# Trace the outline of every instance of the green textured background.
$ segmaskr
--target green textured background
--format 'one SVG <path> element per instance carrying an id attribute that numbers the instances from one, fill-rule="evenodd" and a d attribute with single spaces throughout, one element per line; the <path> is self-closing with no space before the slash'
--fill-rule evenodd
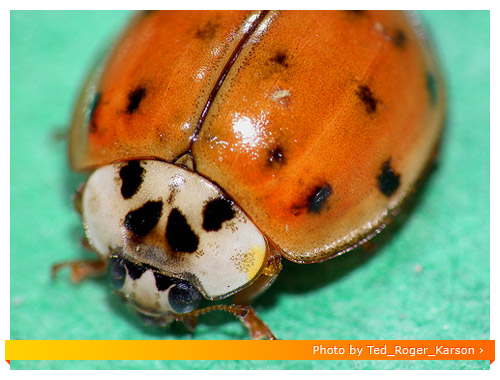
<path id="1" fill-rule="evenodd" d="M 393 227 L 375 240 L 377 250 L 371 253 L 359 250 L 322 264 L 302 265 L 287 263 L 274 286 L 257 301 L 256 308 L 278 337 L 285 339 L 489 339 L 489 11 L 425 11 L 420 14 L 435 42 L 447 82 L 449 98 L 449 116 L 438 166 L 415 201 L 409 216 L 401 216 Z M 202 317 L 194 335 L 184 334 L 180 328 L 166 330 L 145 326 L 112 295 L 105 279 L 90 280 L 78 285 L 71 284 L 66 271 L 56 281 L 51 281 L 50 270 L 52 263 L 91 256 L 77 243 L 82 236 L 79 219 L 72 207 L 71 196 L 81 179 L 68 170 L 65 141 L 60 137 L 71 116 L 72 108 L 84 77 L 95 59 L 128 18 L 129 12 L 96 12 L 12 11 L 11 19 L 11 339 L 248 339 L 248 333 L 231 315 L 215 313 Z M 12 369 L 133 369 L 253 369 L 398 369 L 487 369 L 489 362 L 445 361 L 379 361 L 62 361 L 13 361 Z"/>

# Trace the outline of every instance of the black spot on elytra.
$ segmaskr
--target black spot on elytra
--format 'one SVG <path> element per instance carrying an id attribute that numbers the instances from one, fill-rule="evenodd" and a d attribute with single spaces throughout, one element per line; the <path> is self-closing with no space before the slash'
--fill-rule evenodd
<path id="1" fill-rule="evenodd" d="M 404 48 L 406 44 L 407 40 L 406 34 L 400 29 L 397 29 L 394 34 L 391 40 L 394 46 L 398 48 Z"/>
<path id="2" fill-rule="evenodd" d="M 270 60 L 272 63 L 277 64 L 284 67 L 285 68 L 287 68 L 289 65 L 287 61 L 288 60 L 288 56 L 283 52 L 277 52 Z"/>
<path id="3" fill-rule="evenodd" d="M 158 221 L 161 215 L 162 209 L 162 201 L 148 201 L 142 206 L 136 210 L 130 212 L 126 215 L 124 224 L 126 228 L 137 236 L 140 237 L 144 236 L 150 232 L 154 228 Z"/>
<path id="4" fill-rule="evenodd" d="M 137 264 L 127 260 L 123 260 L 125 261 L 125 265 L 127 269 L 129 276 L 134 280 L 139 279 L 148 268 L 144 266 Z"/>
<path id="5" fill-rule="evenodd" d="M 426 74 L 426 84 L 429 94 L 429 98 L 431 105 L 435 105 L 437 101 L 437 83 L 436 78 L 432 73 L 428 72 Z"/>
<path id="6" fill-rule="evenodd" d="M 178 283 L 180 280 L 167 276 L 164 275 L 158 272 L 154 271 L 154 275 L 155 279 L 156 287 L 158 291 L 163 291 L 167 289 L 171 286 Z"/>
<path id="7" fill-rule="evenodd" d="M 320 213 L 324 207 L 327 200 L 331 195 L 332 191 L 331 187 L 328 183 L 322 186 L 317 186 L 310 194 L 307 198 L 308 206 L 308 212 L 315 213 Z"/>
<path id="8" fill-rule="evenodd" d="M 146 93 L 146 89 L 140 86 L 128 94 L 128 103 L 126 111 L 129 114 L 131 114 L 137 110 L 140 104 Z"/>
<path id="9" fill-rule="evenodd" d="M 88 129 L 90 133 L 95 133 L 97 130 L 97 126 L 95 118 L 95 113 L 100 103 L 101 98 L 102 94 L 98 92 L 93 95 L 93 96 L 88 107 L 87 120 L 88 125 Z"/>
<path id="10" fill-rule="evenodd" d="M 363 10 L 345 10 L 344 12 L 355 15 L 361 15 L 365 13 L 365 11 Z"/>
<path id="11" fill-rule="evenodd" d="M 87 117 L 87 121 L 90 121 L 94 115 L 94 113 L 99 103 L 100 99 L 102 95 L 100 92 L 98 92 L 94 94 L 89 104 L 88 112 Z"/>
<path id="12" fill-rule="evenodd" d="M 128 199 L 132 197 L 137 191 L 142 183 L 143 179 L 144 168 L 141 166 L 139 161 L 133 160 L 126 165 L 121 168 L 119 174 L 122 181 L 121 192 L 124 199 Z"/>
<path id="13" fill-rule="evenodd" d="M 197 250 L 199 239 L 192 230 L 183 214 L 176 208 L 173 208 L 169 215 L 166 230 L 166 235 L 167 241 L 172 250 L 176 252 L 186 252 L 191 253 Z"/>
<path id="14" fill-rule="evenodd" d="M 284 164 L 285 162 L 285 156 L 284 156 L 282 148 L 280 146 L 276 146 L 269 151 L 268 158 L 268 163 L 269 165 L 274 167 L 278 165 L 280 166 Z"/>
<path id="15" fill-rule="evenodd" d="M 389 159 L 382 164 L 381 171 L 377 177 L 378 185 L 379 190 L 386 196 L 388 197 L 395 193 L 398 188 L 400 184 L 400 175 L 396 173 L 391 166 L 391 159 Z"/>
<path id="16" fill-rule="evenodd" d="M 219 24 L 213 23 L 212 21 L 208 21 L 205 25 L 197 30 L 195 34 L 195 38 L 203 40 L 208 40 L 212 39 L 215 35 L 218 27 L 219 27 Z"/>
<path id="17" fill-rule="evenodd" d="M 115 289 L 119 289 L 123 286 L 126 277 L 126 273 L 124 259 L 118 256 L 111 256 L 108 262 L 107 272 L 112 285 Z"/>
<path id="18" fill-rule="evenodd" d="M 208 202 L 205 206 L 203 212 L 203 224 L 202 226 L 205 231 L 218 231 L 222 226 L 223 222 L 230 220 L 234 217 L 234 211 L 232 207 L 232 202 L 224 198 L 217 198 Z"/>
<path id="19" fill-rule="evenodd" d="M 370 114 L 371 114 L 375 113 L 377 109 L 377 105 L 380 101 L 374 97 L 372 92 L 370 88 L 366 85 L 359 85 L 357 91 L 356 89 L 356 94 L 361 101 L 362 101 L 365 106 L 366 111 Z"/>
<path id="20" fill-rule="evenodd" d="M 327 200 L 331 196 L 333 192 L 331 187 L 328 183 L 324 183 L 324 184 L 316 186 L 303 198 L 291 206 L 291 210 L 294 216 L 298 216 L 302 214 L 306 211 L 312 213 L 319 214 L 325 207 Z"/>
<path id="21" fill-rule="evenodd" d="M 202 297 L 198 290 L 193 286 L 189 283 L 185 282 L 180 282 L 170 290 L 168 300 L 169 298 L 169 303 L 173 310 L 177 313 L 187 313 L 192 311 L 197 308 L 201 301 Z"/>

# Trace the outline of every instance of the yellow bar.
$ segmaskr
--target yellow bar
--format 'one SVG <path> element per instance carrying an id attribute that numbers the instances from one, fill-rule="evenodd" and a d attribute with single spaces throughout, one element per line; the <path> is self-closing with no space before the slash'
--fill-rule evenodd
<path id="1" fill-rule="evenodd" d="M 6 360 L 181 360 L 489 360 L 491 364 L 495 358 L 495 341 L 491 340 L 366 340 L 312 340 L 291 341 L 287 340 L 267 341 L 196 341 L 116 340 L 7 340 L 5 344 Z"/>

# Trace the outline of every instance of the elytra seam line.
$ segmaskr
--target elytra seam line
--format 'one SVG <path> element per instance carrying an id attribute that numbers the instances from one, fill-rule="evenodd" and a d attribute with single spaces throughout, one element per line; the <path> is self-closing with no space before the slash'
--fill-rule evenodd
<path id="1" fill-rule="evenodd" d="M 256 29 L 261 23 L 269 11 L 262 11 L 252 24 L 248 30 L 247 30 L 230 57 L 226 63 L 217 81 L 210 94 L 193 133 L 188 151 L 191 152 L 192 147 L 198 136 L 212 104 L 217 94 L 228 74 L 233 65 L 246 44 Z"/>

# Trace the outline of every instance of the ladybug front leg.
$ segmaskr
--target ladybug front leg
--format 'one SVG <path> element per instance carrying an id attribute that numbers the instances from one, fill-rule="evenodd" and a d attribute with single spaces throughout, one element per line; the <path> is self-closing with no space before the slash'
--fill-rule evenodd
<path id="1" fill-rule="evenodd" d="M 184 318 L 183 317 L 182 321 L 186 327 L 188 331 L 192 333 L 194 332 L 197 325 L 197 316 L 190 316 L 192 317 Z"/>
<path id="2" fill-rule="evenodd" d="M 251 306 L 245 305 L 215 305 L 183 314 L 176 314 L 175 318 L 180 321 L 184 322 L 188 327 L 195 321 L 198 316 L 212 311 L 219 310 L 229 312 L 242 321 L 242 322 L 249 331 L 251 339 L 255 340 L 264 339 L 274 340 L 277 339 L 266 324 L 258 317 L 255 311 Z"/>
<path id="3" fill-rule="evenodd" d="M 75 283 L 80 282 L 90 277 L 100 276 L 105 274 L 107 269 L 107 263 L 102 260 L 77 260 L 73 261 L 63 262 L 52 266 L 52 277 L 55 278 L 60 269 L 67 267 L 71 269 L 71 280 Z"/>
<path id="4" fill-rule="evenodd" d="M 257 315 L 254 309 L 250 306 L 246 306 L 246 313 L 243 317 L 239 317 L 243 324 L 248 328 L 250 333 L 251 339 L 256 340 L 264 339 L 275 340 L 277 339 L 268 327 Z"/>
<path id="5" fill-rule="evenodd" d="M 71 279 L 74 283 L 78 283 L 90 277 L 97 277 L 106 274 L 107 268 L 107 262 L 101 259 L 98 253 L 94 250 L 86 239 L 81 239 L 80 243 L 85 248 L 96 254 L 100 258 L 92 260 L 75 260 L 59 263 L 52 266 L 52 277 L 55 279 L 59 271 L 63 268 L 70 268 L 71 274 Z"/>

